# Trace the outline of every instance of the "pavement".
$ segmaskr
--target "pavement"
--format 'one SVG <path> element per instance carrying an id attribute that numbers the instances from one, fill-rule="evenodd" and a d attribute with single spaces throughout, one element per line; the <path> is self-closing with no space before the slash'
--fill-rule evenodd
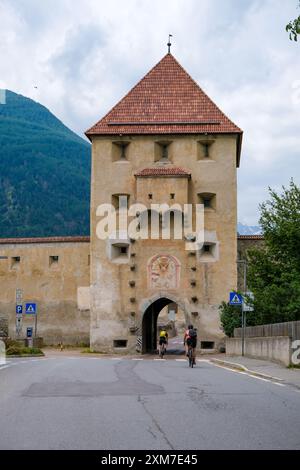
<path id="1" fill-rule="evenodd" d="M 292 385 L 300 389 L 300 368 L 288 368 L 280 364 L 274 362 L 240 356 L 216 355 L 218 356 L 211 357 L 211 360 L 220 365 L 231 368 L 231 367 L 236 368 L 266 379 L 270 378 L 274 380 L 278 380 L 284 383 Z"/>
<path id="2" fill-rule="evenodd" d="M 10 359 L 0 370 L 0 449 L 41 449 L 152 450 L 251 449 L 300 449 L 300 391 L 298 387 L 280 379 L 258 377 L 238 367 L 238 358 L 234 358 L 236 368 L 215 362 L 219 357 L 198 358 L 196 368 L 190 369 L 185 358 L 172 355 L 161 361 L 155 356 L 140 357 L 98 356 L 81 355 L 79 351 L 53 351 L 44 358 Z M 262 370 L 262 365 L 257 362 L 256 366 Z"/>

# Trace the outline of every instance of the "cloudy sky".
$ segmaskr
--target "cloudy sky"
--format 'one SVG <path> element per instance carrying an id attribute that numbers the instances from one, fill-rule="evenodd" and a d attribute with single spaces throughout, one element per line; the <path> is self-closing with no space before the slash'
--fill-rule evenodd
<path id="1" fill-rule="evenodd" d="M 69 127 L 81 135 L 89 127 L 101 117 L 151 68 L 168 52 L 166 45 L 169 33 L 173 34 L 172 53 L 199 84 L 232 120 L 243 129 L 245 134 L 239 180 L 239 221 L 251 225 L 258 223 L 258 204 L 267 198 L 267 186 L 278 189 L 292 177 L 300 183 L 300 44 L 289 41 L 285 29 L 286 23 L 300 14 L 296 0 L 42 0 L 0 0 L 0 88 L 6 88 L 33 98 L 46 106 Z"/>

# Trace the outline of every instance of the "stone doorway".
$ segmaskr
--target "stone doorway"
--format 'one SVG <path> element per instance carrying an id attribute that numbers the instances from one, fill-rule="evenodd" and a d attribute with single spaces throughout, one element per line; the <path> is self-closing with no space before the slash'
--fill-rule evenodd
<path id="1" fill-rule="evenodd" d="M 166 296 L 153 301 L 147 308 L 144 313 L 142 323 L 142 345 L 141 352 L 144 354 L 154 354 L 157 350 L 158 324 L 158 319 L 159 315 L 165 307 L 169 305 L 174 306 L 181 307 L 177 302 L 170 298 Z M 184 317 L 187 322 L 187 317 L 184 311 Z M 179 349 L 183 349 L 182 345 Z"/>

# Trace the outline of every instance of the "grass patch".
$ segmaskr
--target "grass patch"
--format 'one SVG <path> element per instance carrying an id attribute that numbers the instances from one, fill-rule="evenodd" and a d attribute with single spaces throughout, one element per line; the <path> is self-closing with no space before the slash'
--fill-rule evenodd
<path id="1" fill-rule="evenodd" d="M 300 369 L 300 364 L 296 365 L 297 364 L 293 365 L 289 365 L 288 368 L 289 369 Z"/>
<path id="2" fill-rule="evenodd" d="M 6 351 L 6 355 L 9 356 L 18 356 L 37 355 L 41 356 L 42 354 L 44 357 L 44 354 L 41 349 L 37 348 L 23 347 L 14 346 L 10 346 Z"/>
<path id="3" fill-rule="evenodd" d="M 94 350 L 90 348 L 86 348 L 82 350 L 81 353 L 84 354 L 105 354 L 104 352 L 94 351 Z"/>

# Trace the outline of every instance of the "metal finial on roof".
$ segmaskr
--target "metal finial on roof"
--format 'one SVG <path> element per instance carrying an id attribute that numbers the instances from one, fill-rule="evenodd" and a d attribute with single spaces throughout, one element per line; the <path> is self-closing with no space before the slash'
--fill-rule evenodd
<path id="1" fill-rule="evenodd" d="M 170 53 L 171 45 L 172 45 L 171 42 L 171 37 L 173 37 L 172 34 L 169 34 L 169 41 L 167 45 L 168 47 L 168 53 Z"/>

